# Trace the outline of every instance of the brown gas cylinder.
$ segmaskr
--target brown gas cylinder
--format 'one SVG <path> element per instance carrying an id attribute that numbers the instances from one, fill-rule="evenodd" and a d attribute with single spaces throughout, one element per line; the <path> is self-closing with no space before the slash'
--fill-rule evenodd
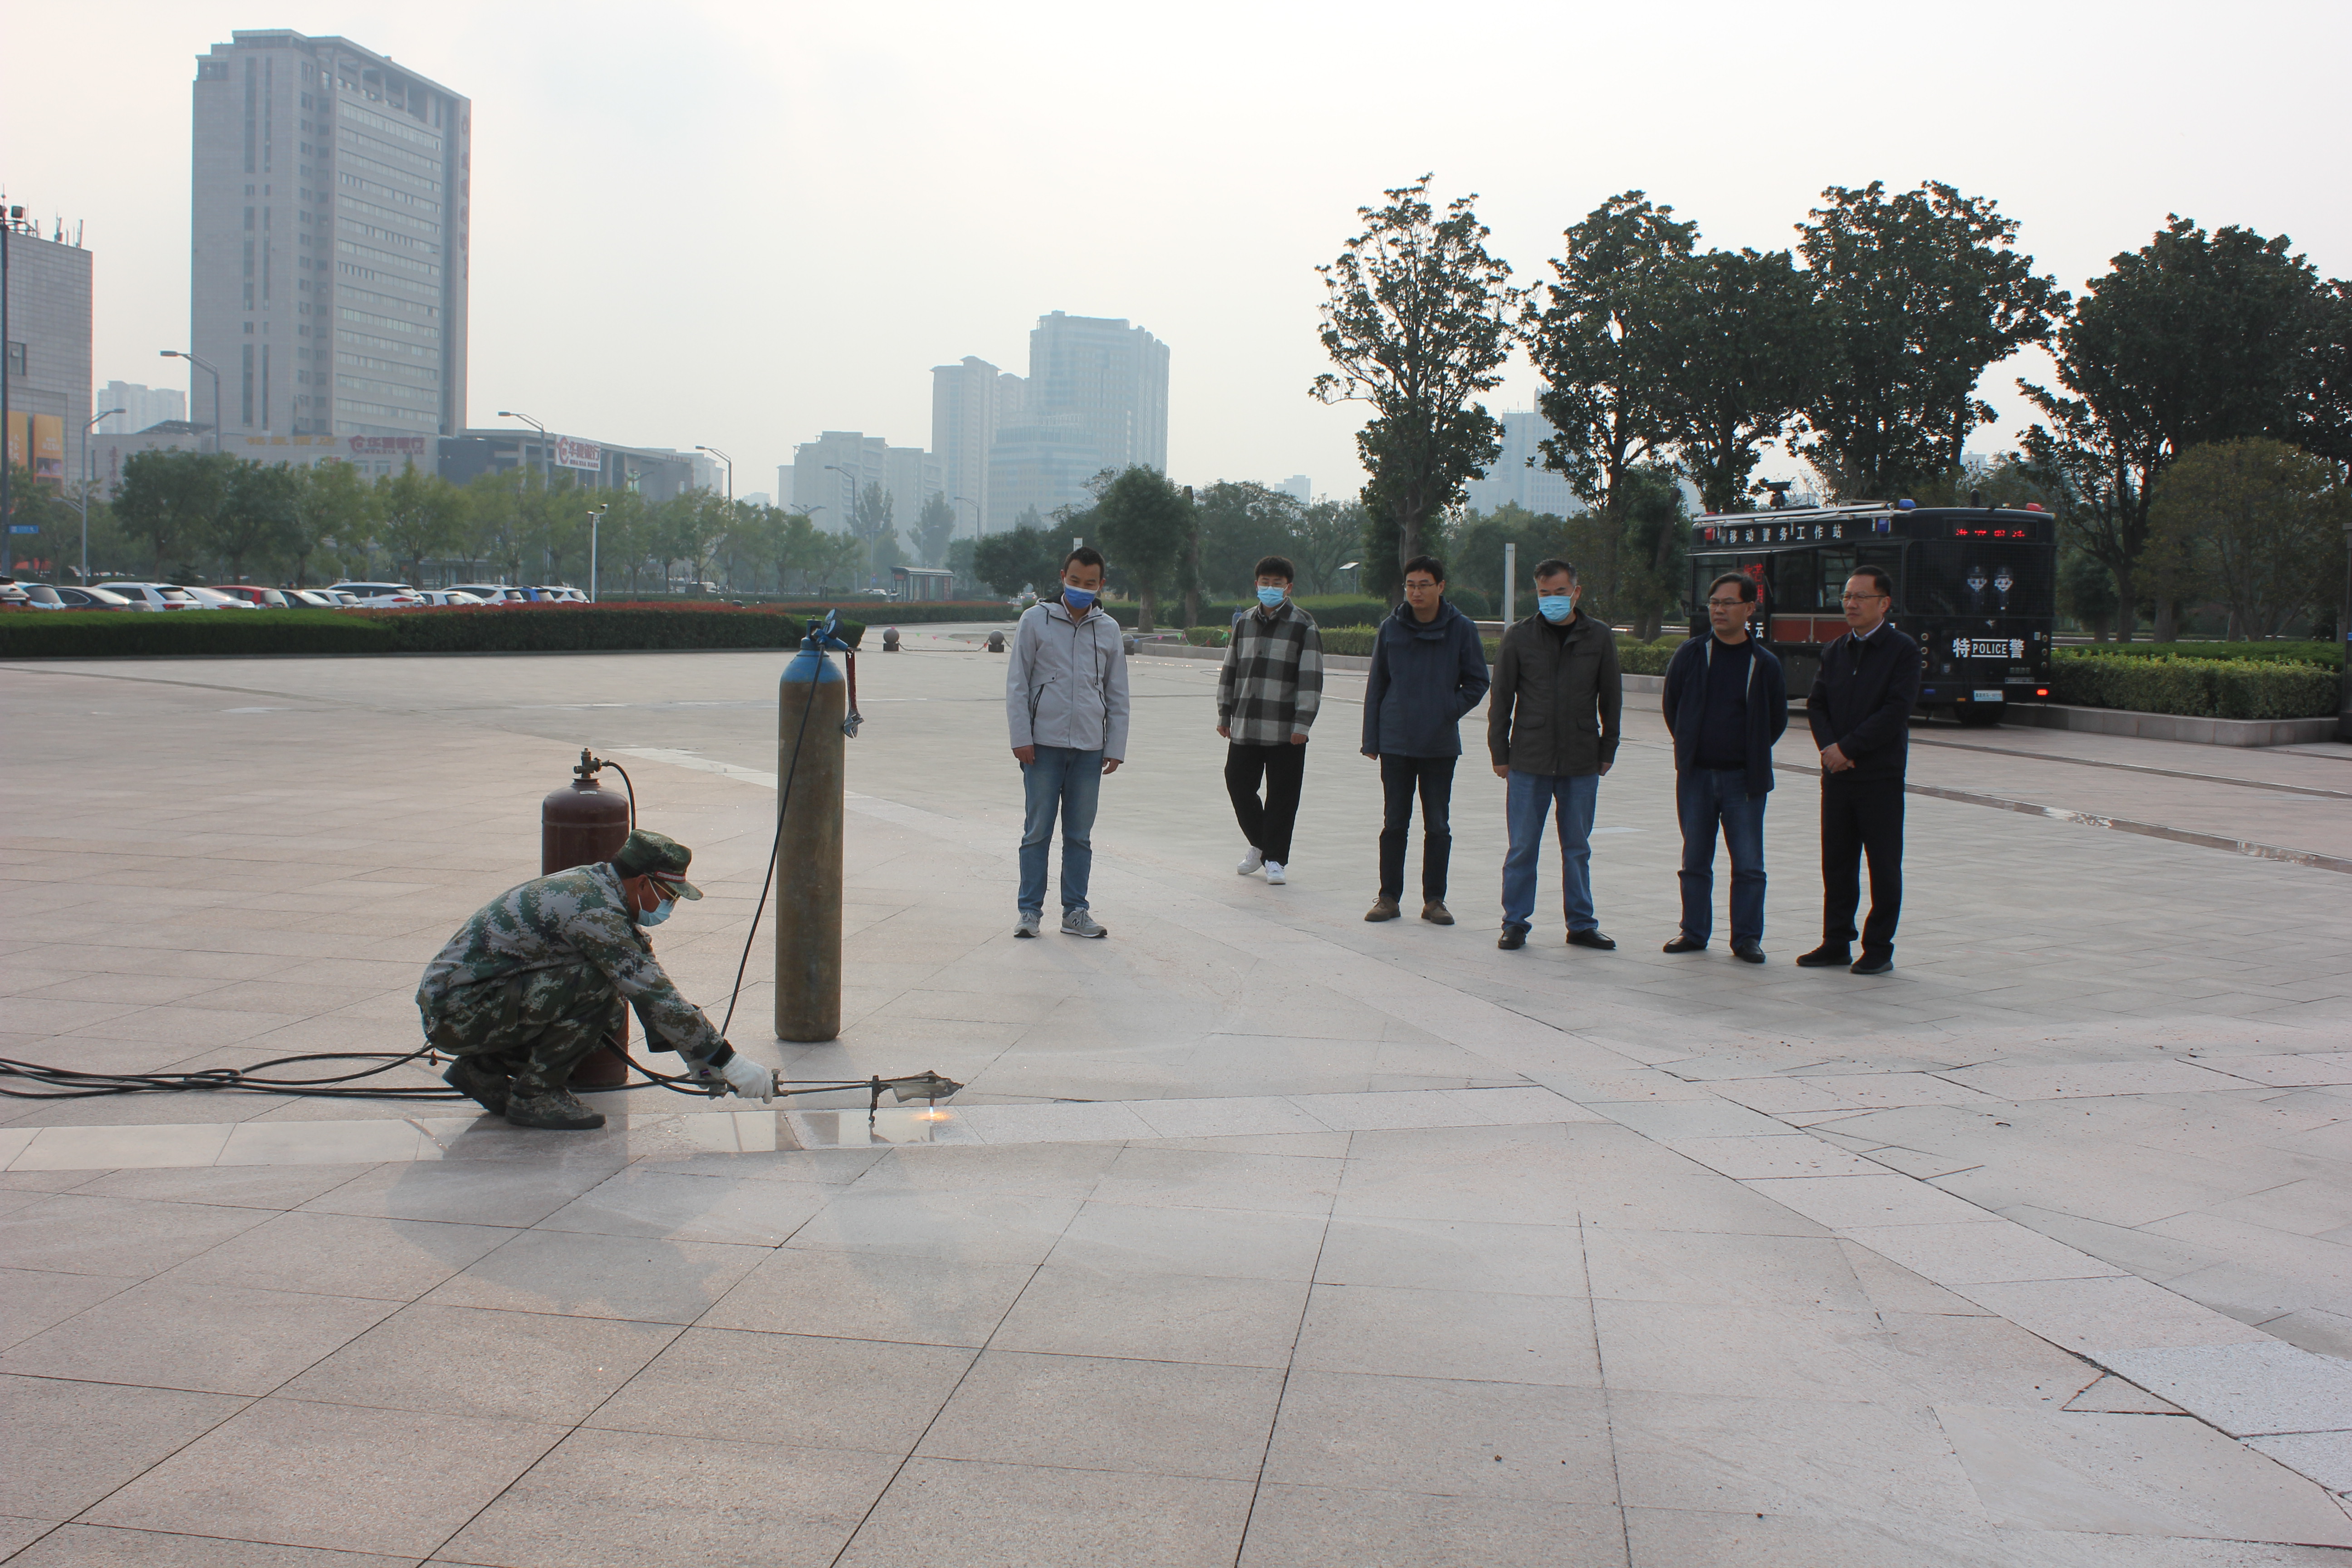
<path id="1" fill-rule="evenodd" d="M 630 806 L 626 798 L 602 789 L 596 773 L 603 765 L 583 747 L 572 783 L 544 796 L 541 812 L 541 875 L 609 859 L 619 851 L 630 830 Z M 614 1088 L 626 1080 L 626 1064 L 620 1055 L 601 1047 L 577 1064 L 568 1082 L 574 1089 Z M 625 1048 L 628 1039 L 628 1015 L 624 1008 L 618 1037 Z"/>

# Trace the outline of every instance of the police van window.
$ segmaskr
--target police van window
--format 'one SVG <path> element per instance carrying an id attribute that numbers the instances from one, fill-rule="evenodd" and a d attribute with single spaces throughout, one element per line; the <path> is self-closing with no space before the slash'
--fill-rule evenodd
<path id="1" fill-rule="evenodd" d="M 1816 578 L 1817 595 L 1812 608 L 1827 612 L 1841 611 L 1843 587 L 1854 569 L 1855 558 L 1853 550 L 1825 550 L 1819 552 L 1819 571 Z"/>

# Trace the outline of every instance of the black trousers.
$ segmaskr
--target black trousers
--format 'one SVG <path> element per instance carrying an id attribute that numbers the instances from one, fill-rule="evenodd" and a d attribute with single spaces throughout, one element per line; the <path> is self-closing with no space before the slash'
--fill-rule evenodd
<path id="1" fill-rule="evenodd" d="M 1252 744 L 1231 742 L 1223 774 L 1238 824 L 1247 842 L 1261 851 L 1266 860 L 1286 865 L 1290 859 L 1292 837 L 1302 790 L 1307 743 Z M 1262 803 L 1258 795 L 1262 777 L 1265 795 Z"/>
<path id="2" fill-rule="evenodd" d="M 1870 909 L 1861 931 L 1862 952 L 1874 955 L 1892 953 L 1900 909 L 1905 797 L 1901 776 L 1850 780 L 1838 773 L 1823 776 L 1820 832 L 1824 896 L 1824 939 L 1831 943 L 1852 943 L 1855 936 L 1854 919 L 1860 897 L 1860 863 L 1866 858 L 1871 894 Z"/>
<path id="3" fill-rule="evenodd" d="M 1383 826 L 1379 840 L 1381 897 L 1394 900 L 1402 899 L 1405 857 L 1414 796 L 1419 794 L 1423 828 L 1423 891 L 1424 901 L 1443 901 L 1446 893 L 1452 837 L 1450 831 L 1450 796 L 1458 757 L 1422 757 L 1383 753 L 1379 758 L 1384 801 Z"/>

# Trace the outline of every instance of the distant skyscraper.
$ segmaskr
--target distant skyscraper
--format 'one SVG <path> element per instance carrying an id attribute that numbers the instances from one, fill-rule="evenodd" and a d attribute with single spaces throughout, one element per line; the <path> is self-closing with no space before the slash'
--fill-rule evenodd
<path id="1" fill-rule="evenodd" d="M 919 447 L 892 447 L 882 437 L 868 437 L 858 432 L 826 431 L 816 442 L 796 445 L 794 462 L 779 470 L 779 481 L 792 500 L 792 510 L 815 512 L 816 526 L 832 532 L 845 531 L 857 497 L 868 483 L 879 484 L 891 500 L 893 525 L 906 541 L 929 497 L 943 493 L 941 468 L 933 455 Z"/>
<path id="2" fill-rule="evenodd" d="M 79 244 L 79 231 L 56 230 L 44 238 L 36 221 L 0 217 L 8 226 L 7 325 L 5 362 L 7 413 L 5 448 L 9 462 L 70 492 L 82 473 L 91 380 L 93 256 Z"/>
<path id="3" fill-rule="evenodd" d="M 1024 380 L 976 357 L 967 356 L 959 363 L 933 367 L 934 391 L 930 450 L 940 465 L 946 492 L 956 506 L 960 536 L 977 533 L 990 516 L 988 498 L 990 451 L 1000 429 L 1016 420 L 1024 405 Z"/>
<path id="4" fill-rule="evenodd" d="M 98 410 L 121 409 L 101 420 L 96 428 L 99 434 L 114 435 L 137 433 L 160 423 L 182 421 L 186 418 L 185 393 L 173 388 L 152 388 L 141 384 L 131 384 L 117 380 L 107 383 L 97 401 Z"/>
<path id="5" fill-rule="evenodd" d="M 352 449 L 434 461 L 435 437 L 460 435 L 466 421 L 471 101 L 344 38 L 242 30 L 199 59 L 194 89 L 192 329 L 194 351 L 220 373 L 223 432 L 352 438 Z M 196 420 L 212 422 L 213 378 L 198 371 L 191 380 Z"/>
<path id="6" fill-rule="evenodd" d="M 1274 488 L 1291 496 L 1303 505 L 1310 504 L 1313 499 L 1311 480 L 1308 475 L 1299 474 L 1291 476 Z"/>
<path id="7" fill-rule="evenodd" d="M 1503 426 L 1501 453 L 1488 468 L 1486 479 L 1471 481 L 1465 488 L 1466 505 L 1482 512 L 1493 512 L 1507 504 L 1517 504 L 1531 512 L 1568 517 L 1588 510 L 1575 496 L 1564 477 L 1543 466 L 1538 443 L 1553 436 L 1553 429 L 1538 412 L 1513 411 L 1499 415 Z"/>
<path id="8" fill-rule="evenodd" d="M 1033 507 L 1043 518 L 1063 505 L 1087 505 L 1087 481 L 1101 469 L 1142 466 L 1166 471 L 1170 350 L 1147 331 L 1120 319 L 1075 317 L 1059 310 L 1040 318 L 1031 335 L 1029 369 L 1017 417 L 1002 410 L 988 465 L 987 531 L 1010 528 Z"/>

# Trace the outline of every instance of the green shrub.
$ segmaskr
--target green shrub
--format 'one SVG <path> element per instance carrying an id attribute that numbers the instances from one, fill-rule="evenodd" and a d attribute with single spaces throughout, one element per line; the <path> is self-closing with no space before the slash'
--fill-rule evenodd
<path id="1" fill-rule="evenodd" d="M 1620 637 L 1618 646 L 1621 668 L 1627 674 L 1663 675 L 1670 659 L 1685 639 L 1672 635 L 1645 645 L 1629 637 Z M 1364 657 L 1371 654 L 1378 636 L 1378 626 L 1327 627 L 1319 632 L 1326 654 Z M 1486 658 L 1490 664 L 1499 656 L 1499 638 L 1482 639 Z"/>
<path id="2" fill-rule="evenodd" d="M 2053 698 L 2060 703 L 2162 714 L 2236 719 L 2285 719 L 2328 716 L 2337 711 L 2339 676 L 2336 671 L 2315 665 L 2262 659 L 2217 659 L 2157 656 L 2067 653 L 2053 661 Z"/>
<path id="3" fill-rule="evenodd" d="M 420 653 L 424 654 L 789 648 L 800 640 L 804 622 L 782 612 L 706 604 L 690 608 L 674 605 L 534 605 L 394 610 L 188 611 L 156 614 L 78 612 L 0 614 L 0 658 L 185 657 Z M 845 619 L 843 639 L 856 647 L 863 627 Z"/>
<path id="4" fill-rule="evenodd" d="M 2144 658 L 2183 658 L 2311 664 L 2340 669 L 2344 660 L 2344 644 L 2330 640 L 2278 640 L 2257 642 L 2198 642 L 2096 644 L 2058 648 L 2054 655 L 2059 659 L 2089 657 L 2120 657 Z"/>

